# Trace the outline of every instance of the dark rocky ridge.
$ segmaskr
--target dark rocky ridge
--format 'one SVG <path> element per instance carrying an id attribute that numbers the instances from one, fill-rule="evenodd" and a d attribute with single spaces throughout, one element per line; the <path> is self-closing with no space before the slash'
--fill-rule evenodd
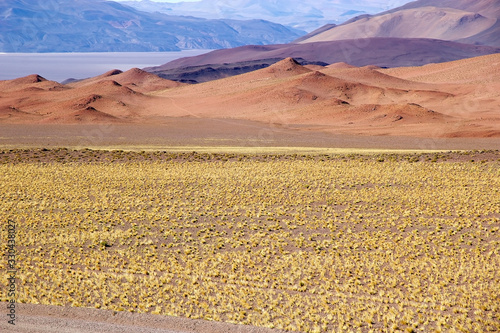
<path id="1" fill-rule="evenodd" d="M 157 75 L 165 79 L 186 83 L 201 83 L 250 72 L 267 67 L 284 59 L 285 58 L 272 58 L 270 59 L 266 59 L 231 63 L 215 64 L 209 64 L 205 65 L 176 68 L 163 70 L 159 70 L 147 69 L 152 73 Z M 301 58 L 297 58 L 296 61 L 302 65 L 319 65 L 324 66 L 329 64 L 322 62 L 311 62 Z"/>

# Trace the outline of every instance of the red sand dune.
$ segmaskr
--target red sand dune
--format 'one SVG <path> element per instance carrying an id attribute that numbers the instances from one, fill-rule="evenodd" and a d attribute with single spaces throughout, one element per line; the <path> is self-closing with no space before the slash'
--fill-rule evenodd
<path id="1" fill-rule="evenodd" d="M 0 81 L 0 123 L 106 123 L 163 124 L 173 117 L 194 117 L 206 119 L 235 119 L 298 127 L 310 131 L 315 130 L 347 134 L 449 137 L 500 137 L 500 54 L 446 63 L 408 68 L 382 69 L 375 66 L 359 67 L 338 63 L 325 67 L 307 68 L 288 58 L 269 67 L 241 75 L 196 85 L 180 85 L 137 69 L 125 72 L 111 71 L 97 77 L 66 85 L 48 81 L 36 75 L 9 81 Z"/>
<path id="2" fill-rule="evenodd" d="M 301 65 L 292 58 L 289 57 L 279 62 L 261 70 L 262 73 L 266 73 L 271 74 L 272 77 L 279 78 L 294 76 L 310 72 L 310 70 Z"/>
<path id="3" fill-rule="evenodd" d="M 41 122 L 46 123 L 92 123 L 113 122 L 119 119 L 118 118 L 106 113 L 96 110 L 93 106 L 88 106 L 76 111 L 70 112 L 57 115 L 46 118 Z"/>
<path id="4" fill-rule="evenodd" d="M 115 82 L 139 92 L 147 92 L 177 87 L 185 85 L 186 84 L 160 78 L 156 75 L 146 72 L 138 68 L 133 68 L 125 72 L 116 69 L 107 72 L 99 76 L 68 84 L 68 86 L 75 87 L 81 87 L 111 80 Z"/>
<path id="5" fill-rule="evenodd" d="M 7 92 L 18 91 L 33 91 L 56 90 L 62 90 L 66 88 L 57 82 L 48 80 L 36 74 L 27 76 L 15 79 L 14 80 L 0 81 L 0 95 Z"/>
<path id="6" fill-rule="evenodd" d="M 440 64 L 430 64 L 420 67 L 408 67 L 382 70 L 380 71 L 392 76 L 428 84 L 431 83 L 444 83 L 471 84 L 500 82 L 500 53 L 492 55 L 477 57 L 461 61 L 456 61 Z"/>

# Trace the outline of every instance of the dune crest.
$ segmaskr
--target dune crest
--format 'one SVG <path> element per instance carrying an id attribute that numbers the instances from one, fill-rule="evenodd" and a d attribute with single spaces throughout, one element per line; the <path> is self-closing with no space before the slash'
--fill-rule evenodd
<path id="1" fill-rule="evenodd" d="M 21 78 L 15 79 L 10 82 L 13 84 L 29 84 L 42 82 L 47 81 L 46 79 L 41 76 L 37 74 L 33 74 Z"/>
<path id="2" fill-rule="evenodd" d="M 276 77 L 287 77 L 307 73 L 311 71 L 298 63 L 295 59 L 289 57 L 272 65 L 262 70 L 263 73 L 273 74 Z"/>
<path id="3" fill-rule="evenodd" d="M 97 77 L 104 78 L 106 78 L 111 76 L 118 75 L 124 72 L 120 71 L 122 70 L 116 69 L 112 69 L 114 70 L 111 70 Z"/>
<path id="4" fill-rule="evenodd" d="M 67 85 L 76 88 L 99 84 L 105 85 L 109 83 L 102 83 L 105 82 L 113 82 L 117 85 L 123 86 L 131 89 L 137 92 L 145 93 L 158 90 L 179 87 L 185 85 L 185 84 L 161 78 L 154 74 L 149 73 L 138 68 L 133 68 L 124 72 L 120 70 L 112 70 L 95 77 L 70 83 Z"/>
<path id="5" fill-rule="evenodd" d="M 343 62 L 337 62 L 329 65 L 325 67 L 327 68 L 340 69 L 347 69 L 354 68 L 357 66 L 353 66 L 347 63 Z"/>

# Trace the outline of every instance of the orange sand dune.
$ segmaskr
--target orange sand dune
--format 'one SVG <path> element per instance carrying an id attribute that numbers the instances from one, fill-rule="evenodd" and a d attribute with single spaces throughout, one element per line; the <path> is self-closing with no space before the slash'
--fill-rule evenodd
<path id="1" fill-rule="evenodd" d="M 356 66 L 351 65 L 344 62 L 336 62 L 338 63 L 334 63 L 327 66 L 325 67 L 328 68 L 343 69 L 356 68 Z"/>
<path id="2" fill-rule="evenodd" d="M 292 58 L 287 58 L 281 61 L 261 70 L 256 72 L 262 73 L 271 74 L 272 77 L 277 78 L 281 78 L 293 76 L 303 74 L 312 71 L 301 65 Z"/>
<path id="3" fill-rule="evenodd" d="M 129 121 L 136 116 L 137 110 L 151 98 L 144 95 L 113 80 L 92 80 L 80 86 L 69 85 L 63 86 L 56 82 L 49 81 L 34 75 L 28 77 L 9 81 L 0 81 L 0 109 L 3 109 L 3 121 L 20 122 L 29 122 L 34 121 L 46 123 L 97 122 L 120 121 Z M 109 76 L 105 74 L 101 78 Z"/>
<path id="4" fill-rule="evenodd" d="M 267 68 L 240 75 L 196 85 L 179 84 L 136 69 L 125 72 L 114 70 L 93 78 L 66 85 L 48 81 L 36 75 L 9 81 L 0 81 L 0 123 L 124 123 L 159 124 L 166 123 L 173 117 L 194 117 L 202 119 L 238 119 L 292 127 L 310 131 L 321 131 L 350 134 L 434 137 L 500 137 L 500 80 L 498 76 L 500 59 L 498 54 L 454 62 L 410 68 L 382 69 L 374 66 L 356 67 L 343 63 L 307 68 L 288 58 Z"/>
<path id="5" fill-rule="evenodd" d="M 35 74 L 15 79 L 14 80 L 0 81 L 0 96 L 7 92 L 20 91 L 30 91 L 57 90 L 61 90 L 66 88 L 59 83 L 54 81 L 50 81 L 36 74 Z"/>
<path id="6" fill-rule="evenodd" d="M 396 77 L 409 80 L 426 83 L 450 83 L 465 84 L 500 83 L 500 53 L 495 54 L 439 64 L 431 64 L 420 67 L 405 67 L 380 70 L 380 72 Z"/>
<path id="7" fill-rule="evenodd" d="M 326 75 L 324 71 L 335 70 L 335 68 L 327 68 L 322 72 L 306 70 L 301 65 L 291 63 L 289 58 L 275 65 L 286 70 L 281 73 L 297 73 L 293 75 L 283 75 L 276 79 L 274 70 L 265 69 L 238 76 L 190 87 L 186 87 L 173 91 L 158 92 L 157 95 L 167 97 L 172 103 L 172 107 L 178 109 L 177 117 L 182 114 L 203 117 L 237 117 L 241 116 L 254 120 L 266 121 L 273 118 L 281 117 L 298 119 L 295 110 L 307 106 L 307 113 L 316 112 L 322 112 L 325 107 L 322 101 L 343 101 L 340 106 L 351 105 L 408 103 L 408 94 L 421 95 L 419 99 L 425 98 L 429 99 L 436 94 L 440 96 L 444 93 L 432 91 L 412 91 L 397 89 L 385 89 L 371 84 L 370 80 L 365 80 L 367 84 L 358 82 L 344 73 L 342 78 Z M 385 75 L 377 72 L 377 76 L 401 82 L 406 81 Z M 195 90 L 198 98 L 192 98 L 191 95 Z M 358 67 L 350 70 L 359 71 Z"/>
<path id="8" fill-rule="evenodd" d="M 119 119 L 109 114 L 96 110 L 94 107 L 88 106 L 83 109 L 67 113 L 51 116 L 45 119 L 41 122 L 46 123 L 55 123 L 53 122 L 62 123 L 77 123 L 81 122 L 86 123 L 100 122 L 98 123 L 107 122 L 113 122 Z"/>
<path id="9" fill-rule="evenodd" d="M 108 80 L 114 81 L 122 85 L 133 89 L 139 92 L 146 92 L 182 86 L 186 84 L 160 78 L 156 75 L 149 73 L 137 68 L 133 68 L 125 72 L 116 69 L 107 72 L 99 76 L 68 84 L 68 86 L 75 87 L 82 87 L 99 82 L 110 81 Z"/>
<path id="10" fill-rule="evenodd" d="M 414 89 L 424 89 L 429 87 L 429 85 L 411 81 L 392 76 L 381 72 L 379 68 L 373 69 L 367 66 L 359 68 L 354 66 L 350 67 L 328 66 L 321 70 L 322 73 L 338 78 L 372 85 L 385 88 L 398 88 L 403 87 L 407 89 L 411 88 Z"/>

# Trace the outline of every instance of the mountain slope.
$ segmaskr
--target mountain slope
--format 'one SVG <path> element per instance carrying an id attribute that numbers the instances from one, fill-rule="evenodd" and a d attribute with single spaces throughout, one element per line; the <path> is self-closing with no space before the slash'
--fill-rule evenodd
<path id="1" fill-rule="evenodd" d="M 500 2 L 495 0 L 463 0 L 455 1 L 447 0 L 443 1 L 435 0 L 420 0 L 392 10 L 375 15 L 367 15 L 359 16 L 341 25 L 336 26 L 317 34 L 311 35 L 306 38 L 300 38 L 297 42 L 303 43 L 376 37 L 423 38 L 430 38 L 454 41 L 460 41 L 475 44 L 495 46 L 500 46 L 499 38 L 500 34 Z"/>
<path id="2" fill-rule="evenodd" d="M 157 67 L 149 68 L 145 70 L 159 74 L 170 69 L 197 66 L 212 64 L 233 63 L 263 59 L 271 59 L 291 57 L 304 59 L 309 62 L 317 62 L 330 63 L 344 62 L 357 66 L 374 65 L 384 67 L 419 66 L 434 62 L 436 63 L 462 59 L 500 52 L 500 48 L 462 44 L 446 41 L 427 39 L 374 38 L 369 39 L 349 40 L 300 44 L 271 45 L 261 46 L 245 46 L 231 49 L 219 50 L 193 57 L 182 58 Z"/>
<path id="3" fill-rule="evenodd" d="M 0 52 L 59 52 L 156 51 L 176 51 L 182 49 L 217 49 L 252 44 L 286 43 L 300 36 L 298 32 L 278 24 L 260 20 L 250 21 L 222 20 L 211 20 L 188 17 L 173 16 L 157 13 L 146 13 L 112 1 L 94 0 L 53 0 L 49 2 L 39 1 L 3 0 L 0 4 Z"/>
<path id="4" fill-rule="evenodd" d="M 414 1 L 397 8 L 387 11 L 390 12 L 394 12 L 403 9 L 415 9 L 423 7 L 432 6 L 444 8 L 452 8 L 470 12 L 478 13 L 484 16 L 491 17 L 500 17 L 500 7 L 497 0 L 419 0 L 418 1 Z"/>

